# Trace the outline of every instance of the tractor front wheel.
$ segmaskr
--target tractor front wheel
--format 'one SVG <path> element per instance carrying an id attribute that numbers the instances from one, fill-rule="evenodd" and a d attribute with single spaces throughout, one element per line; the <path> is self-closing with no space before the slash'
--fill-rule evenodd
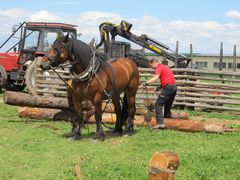
<path id="1" fill-rule="evenodd" d="M 36 83 L 37 69 L 39 65 L 39 63 L 41 59 L 41 57 L 39 57 L 35 59 L 34 60 L 28 67 L 26 71 L 25 78 L 25 82 L 29 92 L 30 93 L 34 95 L 36 95 Z"/>
<path id="2" fill-rule="evenodd" d="M 0 65 L 0 92 L 1 92 L 3 87 L 6 85 L 7 81 L 7 74 L 3 66 Z"/>

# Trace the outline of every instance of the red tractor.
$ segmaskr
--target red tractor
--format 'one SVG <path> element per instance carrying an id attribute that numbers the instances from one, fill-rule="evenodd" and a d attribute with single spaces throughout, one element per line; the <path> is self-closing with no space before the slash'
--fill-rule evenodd
<path id="1" fill-rule="evenodd" d="M 41 58 L 49 49 L 54 41 L 57 37 L 59 33 L 64 34 L 69 33 L 72 37 L 76 38 L 77 34 L 76 26 L 75 25 L 60 23 L 36 22 L 25 22 L 14 28 L 12 35 L 0 46 L 0 49 L 10 42 L 11 39 L 16 38 L 17 33 L 19 33 L 18 42 L 12 46 L 5 52 L 0 53 L 0 92 L 3 88 L 7 90 L 21 91 L 25 88 L 26 84 L 30 92 L 32 91 L 34 92 L 35 79 L 35 75 L 33 70 L 36 65 L 37 59 Z"/>

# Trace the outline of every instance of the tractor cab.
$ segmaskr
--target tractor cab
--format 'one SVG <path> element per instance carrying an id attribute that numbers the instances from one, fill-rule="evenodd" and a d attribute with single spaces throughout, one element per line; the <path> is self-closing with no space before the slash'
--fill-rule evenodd
<path id="1" fill-rule="evenodd" d="M 71 37 L 76 38 L 77 35 L 75 26 L 74 25 L 59 23 L 54 23 L 34 22 L 27 22 L 24 28 L 23 36 L 22 39 L 19 44 L 20 54 L 19 63 L 24 63 L 28 61 L 28 60 L 32 61 L 34 55 L 34 57 L 39 56 L 43 56 L 45 52 L 47 52 L 50 48 L 52 44 L 55 40 L 57 37 L 59 33 L 64 34 L 65 34 L 69 33 Z"/>
<path id="2" fill-rule="evenodd" d="M 9 90 L 20 91 L 25 88 L 26 83 L 32 84 L 32 79 L 34 75 L 31 71 L 29 73 L 32 74 L 27 76 L 28 70 L 31 70 L 30 65 L 34 66 L 35 62 L 37 58 L 41 58 L 50 48 L 53 43 L 57 37 L 59 33 L 65 35 L 69 32 L 70 37 L 77 38 L 77 33 L 76 26 L 74 25 L 62 23 L 36 22 L 23 22 L 18 26 L 14 26 L 12 35 L 0 46 L 0 51 L 8 43 L 12 43 L 11 39 L 18 39 L 17 43 L 11 45 L 9 49 L 5 52 L 0 52 L 0 90 L 3 88 Z"/>

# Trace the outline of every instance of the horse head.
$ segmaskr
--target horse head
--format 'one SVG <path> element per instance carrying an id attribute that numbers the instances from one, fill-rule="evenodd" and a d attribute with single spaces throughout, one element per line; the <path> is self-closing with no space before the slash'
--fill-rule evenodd
<path id="1" fill-rule="evenodd" d="M 69 34 L 65 35 L 67 36 L 59 35 L 58 37 L 54 42 L 48 52 L 44 55 L 42 59 L 41 58 L 40 66 L 42 70 L 47 70 L 51 68 L 51 66 L 54 67 L 58 66 L 63 63 L 69 60 L 69 55 L 67 50 L 66 45 L 69 40 Z"/>

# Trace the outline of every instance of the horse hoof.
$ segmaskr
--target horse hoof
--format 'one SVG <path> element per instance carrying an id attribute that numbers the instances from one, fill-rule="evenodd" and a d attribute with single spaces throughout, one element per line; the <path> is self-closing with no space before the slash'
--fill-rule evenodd
<path id="1" fill-rule="evenodd" d="M 114 129 L 112 132 L 113 135 L 122 135 L 122 130 L 118 130 Z"/>
<path id="2" fill-rule="evenodd" d="M 115 136 L 122 136 L 123 134 L 124 133 L 116 132 L 112 132 L 112 135 Z"/>
<path id="3" fill-rule="evenodd" d="M 93 139 L 101 141 L 104 141 L 105 137 L 104 133 L 95 133 L 95 136 L 94 134 Z"/>
<path id="4" fill-rule="evenodd" d="M 130 137 L 132 135 L 126 134 L 124 134 L 123 137 Z"/>
<path id="5" fill-rule="evenodd" d="M 65 134 L 64 136 L 69 140 L 80 140 L 81 138 L 82 137 L 78 134 L 70 132 L 70 133 Z"/>
<path id="6" fill-rule="evenodd" d="M 124 131 L 124 135 L 122 136 L 132 136 L 134 133 L 134 131 L 126 130 L 128 131 Z"/>

